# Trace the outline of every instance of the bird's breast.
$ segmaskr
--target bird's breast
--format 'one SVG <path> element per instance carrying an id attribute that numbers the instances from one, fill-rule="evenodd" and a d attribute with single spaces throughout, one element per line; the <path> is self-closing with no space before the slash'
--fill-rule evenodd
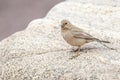
<path id="1" fill-rule="evenodd" d="M 65 41 L 69 44 L 73 46 L 80 46 L 84 44 L 85 42 L 85 40 L 81 39 L 74 38 L 71 32 L 67 31 L 66 32 L 62 32 L 62 35 Z"/>

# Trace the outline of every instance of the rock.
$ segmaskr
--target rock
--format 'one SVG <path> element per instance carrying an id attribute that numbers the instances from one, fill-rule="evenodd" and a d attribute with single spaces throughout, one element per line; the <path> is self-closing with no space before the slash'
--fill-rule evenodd
<path id="1" fill-rule="evenodd" d="M 116 6 L 120 7 L 120 3 L 119 5 L 120 1 L 120 0 L 66 0 L 69 1 L 78 2 L 83 4 L 87 3 L 91 3 L 95 5 L 106 5 L 116 7 Z"/>
<path id="2" fill-rule="evenodd" d="M 120 32 L 119 33 L 120 27 L 120 8 L 118 4 L 116 1 L 116 5 L 118 5 L 118 6 L 114 7 L 113 5 L 109 3 L 113 0 L 109 0 L 106 4 L 99 2 L 96 2 L 100 0 L 95 0 L 94 4 L 90 4 L 90 3 L 86 1 L 85 3 L 81 2 L 83 0 L 77 1 L 68 0 L 58 4 L 52 8 L 45 18 L 32 21 L 25 30 L 16 33 L 12 35 L 4 40 L 0 42 L 0 79 L 3 80 L 120 80 L 120 49 L 119 51 L 120 43 L 120 36 L 119 38 Z M 71 50 L 71 46 L 66 43 L 63 39 L 60 32 L 60 22 L 62 19 L 66 19 L 70 20 L 73 24 L 83 29 L 87 32 L 96 37 L 103 40 L 107 40 L 111 42 L 110 44 L 105 44 L 108 46 L 117 49 L 115 50 L 111 50 L 107 48 L 106 48 L 99 43 L 95 42 L 90 43 L 83 46 L 82 47 L 84 50 L 80 55 L 74 59 L 70 60 L 71 57 L 76 54 L 69 51 Z M 100 5 L 97 4 L 99 3 Z M 108 6 L 107 3 L 109 4 Z"/>

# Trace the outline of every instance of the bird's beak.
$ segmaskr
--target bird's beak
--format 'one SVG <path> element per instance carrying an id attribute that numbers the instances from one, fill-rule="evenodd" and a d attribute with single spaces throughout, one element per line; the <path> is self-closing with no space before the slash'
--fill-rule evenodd
<path id="1" fill-rule="evenodd" d="M 61 24 L 61 28 L 65 27 L 63 26 L 65 25 Z"/>
<path id="2" fill-rule="evenodd" d="M 62 24 L 59 25 L 62 29 L 63 25 Z"/>

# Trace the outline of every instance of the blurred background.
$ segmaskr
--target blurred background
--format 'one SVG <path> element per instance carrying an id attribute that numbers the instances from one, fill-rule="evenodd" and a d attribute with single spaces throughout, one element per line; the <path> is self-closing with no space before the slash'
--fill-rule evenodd
<path id="1" fill-rule="evenodd" d="M 31 21 L 35 19 L 41 18 L 46 16 L 44 15 L 48 14 L 47 13 L 52 7 L 60 2 L 65 1 L 63 0 L 0 0 L 0 41 L 14 33 L 21 30 L 25 29 L 29 23 Z"/>

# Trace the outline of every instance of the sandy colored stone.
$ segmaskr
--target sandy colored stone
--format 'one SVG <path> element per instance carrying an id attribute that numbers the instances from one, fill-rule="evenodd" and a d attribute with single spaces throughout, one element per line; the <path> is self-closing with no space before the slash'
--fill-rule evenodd
<path id="1" fill-rule="evenodd" d="M 120 36 L 119 38 L 120 32 L 119 33 L 120 27 L 120 7 L 118 6 L 114 7 L 111 5 L 104 5 L 90 4 L 86 3 L 84 4 L 81 2 L 69 1 L 65 1 L 61 3 L 52 8 L 45 18 L 32 21 L 25 30 L 16 33 L 7 38 L 0 42 L 0 79 L 3 80 L 120 80 L 120 49 L 119 51 L 120 45 Z M 71 48 L 71 46 L 66 43 L 63 39 L 60 32 L 60 22 L 62 19 L 66 19 L 70 20 L 73 24 L 83 29 L 90 34 L 98 38 L 103 40 L 107 40 L 111 42 L 111 44 L 107 44 L 107 46 L 111 47 L 116 49 L 117 51 L 108 49 L 96 42 L 92 42 L 81 47 L 86 50 L 80 53 L 82 54 L 80 56 L 74 59 L 70 60 L 69 58 L 75 54 L 70 52 Z M 93 48 L 89 50 L 84 48 Z"/>

